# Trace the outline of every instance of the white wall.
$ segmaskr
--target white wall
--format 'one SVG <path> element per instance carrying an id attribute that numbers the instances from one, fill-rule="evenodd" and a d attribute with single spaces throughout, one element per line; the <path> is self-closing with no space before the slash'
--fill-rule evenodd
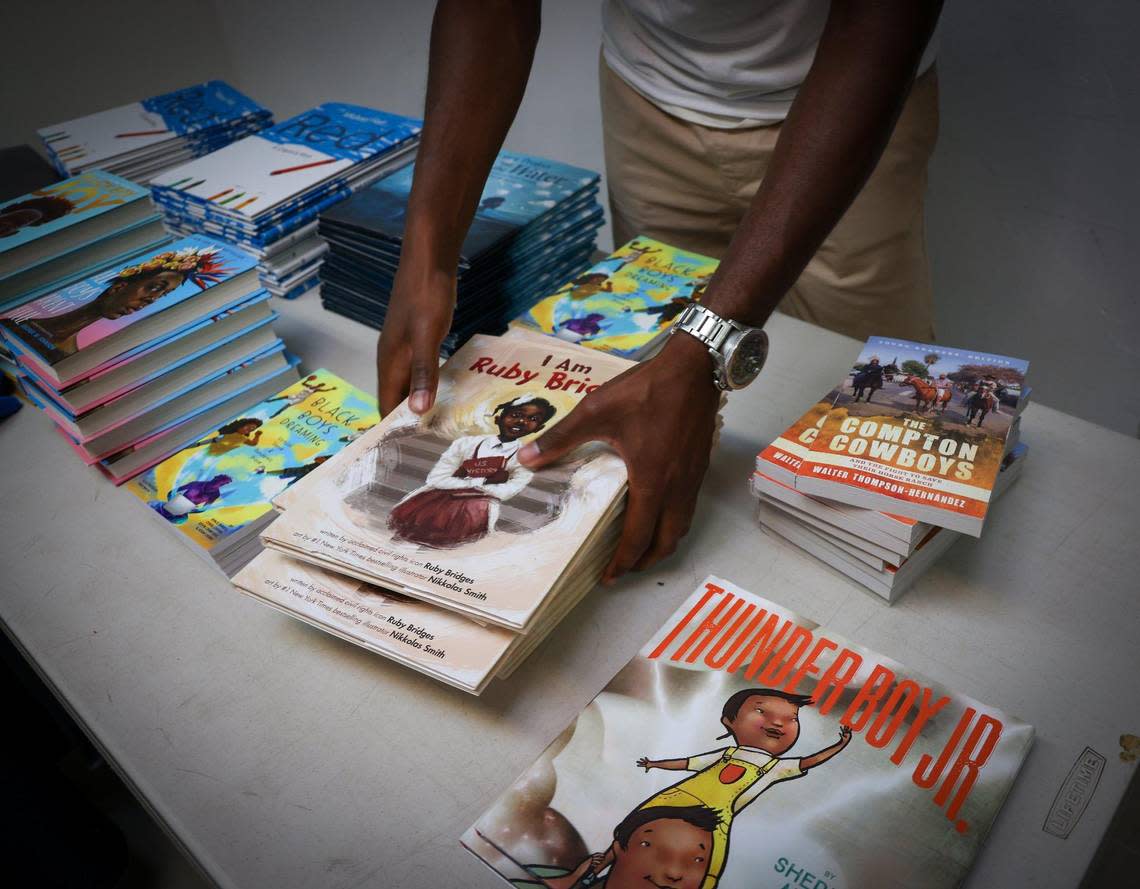
<path id="1" fill-rule="evenodd" d="M 103 3 L 86 0 L 0 0 L 0 36 L 4 42 L 0 58 L 0 146 L 24 143 L 38 145 L 35 129 L 79 116 L 213 78 L 230 79 L 232 75 L 218 11 L 220 5 L 211 0 L 109 0 Z"/>
<path id="2" fill-rule="evenodd" d="M 1131 38 L 1140 26 L 1140 5 L 1097 0 L 1063 0 L 1039 5 L 1000 0 L 980 4 L 950 1 L 944 15 L 941 46 L 942 134 L 932 170 L 928 217 L 940 339 L 948 344 L 974 346 L 1029 357 L 1036 400 L 1136 436 L 1140 419 L 1140 312 L 1135 255 L 1140 236 L 1140 178 L 1135 171 L 1140 149 L 1140 63 Z M 27 35 L 29 39 L 7 39 L 0 63 L 3 96 L 0 145 L 32 140 L 35 127 L 209 77 L 224 77 L 284 117 L 324 100 L 359 102 L 417 116 L 422 111 L 428 35 L 433 4 L 427 0 L 119 0 L 112 4 L 8 1 L 0 9 L 1 33 Z M 603 170 L 596 72 L 601 0 L 548 0 L 533 78 L 506 146 Z"/>

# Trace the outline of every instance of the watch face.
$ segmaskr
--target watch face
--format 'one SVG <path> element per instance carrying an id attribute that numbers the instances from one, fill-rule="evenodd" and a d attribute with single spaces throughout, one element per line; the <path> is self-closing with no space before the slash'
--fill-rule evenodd
<path id="1" fill-rule="evenodd" d="M 730 388 L 743 388 L 754 380 L 762 368 L 766 358 L 768 343 L 766 334 L 760 330 L 749 330 L 743 334 L 736 343 L 727 365 L 726 371 Z"/>

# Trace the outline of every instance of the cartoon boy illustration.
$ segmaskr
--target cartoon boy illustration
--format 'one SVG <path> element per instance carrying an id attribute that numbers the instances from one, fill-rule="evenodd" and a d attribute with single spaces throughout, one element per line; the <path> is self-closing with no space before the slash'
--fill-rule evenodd
<path id="1" fill-rule="evenodd" d="M 590 313 L 584 316 L 567 319 L 558 324 L 555 335 L 560 339 L 576 343 L 595 336 L 601 333 L 604 326 L 601 322 L 606 318 L 602 313 Z"/>
<path id="2" fill-rule="evenodd" d="M 222 488 L 234 480 L 228 475 L 221 474 L 204 481 L 194 481 L 180 486 L 172 492 L 166 501 L 151 501 L 149 505 L 161 516 L 172 524 L 182 524 L 186 522 L 189 515 L 203 511 L 222 497 Z"/>
<path id="3" fill-rule="evenodd" d="M 539 432 L 556 414 L 555 406 L 542 397 L 524 395 L 498 405 L 492 415 L 499 434 L 465 436 L 454 440 L 429 473 L 424 485 L 401 500 L 390 512 L 388 522 L 396 540 L 403 540 L 434 548 L 448 548 L 478 540 L 494 529 L 498 519 L 500 503 L 520 493 L 534 475 L 518 463 L 516 456 L 522 445 L 521 439 Z"/>
<path id="4" fill-rule="evenodd" d="M 802 777 L 810 770 L 826 762 L 846 747 L 851 739 L 851 728 L 841 725 L 839 741 L 807 757 L 784 757 L 799 737 L 799 712 L 801 707 L 812 704 L 810 697 L 771 689 L 742 689 L 729 697 L 722 709 L 721 723 L 728 731 L 719 738 L 732 737 L 736 745 L 684 758 L 653 760 L 643 756 L 636 764 L 642 768 L 687 771 L 694 773 L 646 799 L 635 811 L 703 806 L 712 810 L 718 818 L 712 837 L 707 870 L 700 889 L 715 889 L 727 859 L 731 826 L 735 818 L 762 794 L 777 783 Z M 613 848 L 591 858 L 585 873 L 599 874 L 616 861 Z M 551 889 L 570 889 L 574 883 L 551 885 Z"/>
<path id="5" fill-rule="evenodd" d="M 284 400 L 285 404 L 268 418 L 273 419 L 290 408 L 295 407 L 303 403 L 312 395 L 334 391 L 337 387 L 331 385 L 327 386 L 317 381 L 317 375 L 310 375 L 301 381 L 302 389 L 292 393 L 279 395 L 266 399 L 266 403 Z"/>
<path id="6" fill-rule="evenodd" d="M 485 840 L 516 865 L 530 874 L 533 879 L 511 881 L 515 887 L 543 886 L 547 889 L 569 889 L 575 887 L 598 889 L 646 889 L 647 885 L 661 889 L 700 889 L 707 874 L 719 817 L 711 808 L 701 805 L 680 807 L 661 806 L 633 810 L 615 829 L 609 850 L 586 859 L 573 871 L 568 873 L 559 868 L 528 866 L 518 862 L 483 835 Z M 591 868 L 607 856 L 612 863 L 606 877 L 598 878 Z"/>

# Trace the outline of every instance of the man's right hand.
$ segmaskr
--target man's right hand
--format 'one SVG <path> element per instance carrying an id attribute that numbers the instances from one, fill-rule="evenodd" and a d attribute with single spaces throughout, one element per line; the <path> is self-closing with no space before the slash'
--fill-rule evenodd
<path id="1" fill-rule="evenodd" d="M 418 414 L 425 414 L 434 404 L 438 381 L 439 349 L 451 325 L 456 296 L 456 275 L 436 270 L 420 271 L 413 263 L 401 262 L 395 280 L 378 348 L 377 362 L 379 402 L 382 415 L 386 415 L 408 397 L 411 410 Z"/>

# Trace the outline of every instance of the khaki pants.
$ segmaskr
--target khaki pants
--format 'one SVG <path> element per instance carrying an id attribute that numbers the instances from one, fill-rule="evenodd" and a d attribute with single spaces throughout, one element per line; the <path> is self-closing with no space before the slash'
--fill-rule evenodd
<path id="1" fill-rule="evenodd" d="M 924 225 L 924 197 L 928 162 L 938 135 L 938 85 L 933 68 L 916 81 L 886 148 L 868 182 L 779 305 L 783 312 L 861 340 L 875 334 L 927 341 L 934 339 L 931 286 Z M 599 68 L 606 168 L 615 246 L 641 234 L 717 258 L 722 257 L 766 170 L 781 127 L 777 125 L 737 130 L 714 129 L 686 122 L 663 112 L 628 85 L 602 61 Z"/>

